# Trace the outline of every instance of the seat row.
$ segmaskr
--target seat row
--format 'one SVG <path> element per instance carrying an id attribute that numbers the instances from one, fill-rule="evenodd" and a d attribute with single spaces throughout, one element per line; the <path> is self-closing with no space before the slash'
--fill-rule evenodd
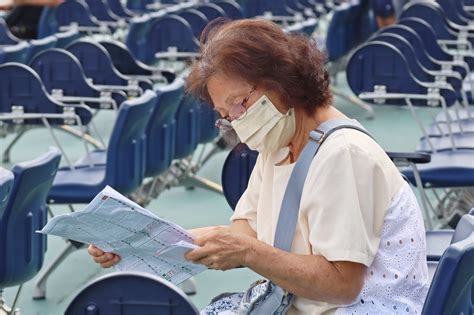
<path id="1" fill-rule="evenodd" d="M 373 104 L 381 104 L 407 107 L 412 113 L 423 135 L 415 151 L 431 153 L 431 162 L 418 167 L 419 174 L 408 170 L 404 173 L 416 187 L 421 189 L 422 204 L 425 210 L 425 218 L 430 229 L 440 217 L 444 223 L 455 226 L 460 217 L 472 207 L 474 179 L 474 125 L 472 100 L 473 84 L 471 74 L 474 69 L 472 43 L 474 38 L 467 26 L 468 22 L 457 24 L 451 19 L 453 15 L 474 21 L 474 16 L 464 9 L 460 0 L 452 1 L 439 0 L 435 2 L 411 2 L 406 5 L 397 24 L 383 29 L 373 35 L 368 42 L 362 45 L 351 55 L 347 68 L 347 78 L 350 88 L 360 99 Z M 440 108 L 438 113 L 429 126 L 422 124 L 417 108 Z M 431 190 L 431 196 L 427 195 L 426 190 Z"/>

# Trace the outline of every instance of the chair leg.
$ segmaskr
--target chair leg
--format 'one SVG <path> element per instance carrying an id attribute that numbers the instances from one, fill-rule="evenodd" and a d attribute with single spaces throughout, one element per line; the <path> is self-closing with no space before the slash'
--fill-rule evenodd
<path id="1" fill-rule="evenodd" d="M 14 301 L 12 307 L 8 307 L 2 295 L 3 292 L 0 288 L 0 315 L 20 315 L 20 311 L 16 306 L 19 296 L 21 292 L 22 288 L 23 285 L 20 285 L 15 295 Z"/>
<path id="2" fill-rule="evenodd" d="M 223 194 L 223 190 L 222 186 L 216 183 L 202 177 L 200 177 L 194 174 L 189 174 L 187 178 L 180 182 L 180 186 L 189 187 L 197 187 L 205 189 L 222 195 Z"/>
<path id="3" fill-rule="evenodd" d="M 369 119 L 373 119 L 374 117 L 374 111 L 372 107 L 368 104 L 367 104 L 355 97 L 351 95 L 349 95 L 343 92 L 339 89 L 332 85 L 331 86 L 331 92 L 336 96 L 340 97 L 353 104 L 365 110 L 368 114 L 367 118 Z"/>
<path id="4" fill-rule="evenodd" d="M 28 130 L 25 128 L 21 130 L 10 143 L 4 151 L 3 153 L 2 160 L 3 163 L 9 163 L 11 159 L 10 158 L 10 154 L 11 150 L 13 147 L 26 132 Z"/>
<path id="5" fill-rule="evenodd" d="M 66 246 L 63 250 L 53 261 L 47 268 L 42 270 L 38 276 L 37 280 L 34 286 L 33 299 L 37 300 L 46 299 L 46 283 L 49 277 L 58 266 L 72 253 L 79 248 L 79 247 L 72 243 L 73 242 L 68 241 Z"/>

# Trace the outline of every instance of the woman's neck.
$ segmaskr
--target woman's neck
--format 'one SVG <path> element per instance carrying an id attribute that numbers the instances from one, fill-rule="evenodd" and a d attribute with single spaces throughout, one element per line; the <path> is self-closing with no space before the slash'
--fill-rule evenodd
<path id="1" fill-rule="evenodd" d="M 312 116 L 308 116 L 303 110 L 299 110 L 295 111 L 296 118 L 296 129 L 295 134 L 289 145 L 290 151 L 290 161 L 291 163 L 297 160 L 301 152 L 309 140 L 309 136 L 310 132 L 324 122 L 331 119 L 338 118 L 346 118 L 348 117 L 332 106 L 320 109 Z"/>

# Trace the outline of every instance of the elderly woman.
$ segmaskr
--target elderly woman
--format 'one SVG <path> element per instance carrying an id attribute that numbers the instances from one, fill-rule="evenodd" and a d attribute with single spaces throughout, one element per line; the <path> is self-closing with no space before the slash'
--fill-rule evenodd
<path id="1" fill-rule="evenodd" d="M 420 314 L 427 289 L 428 277 L 425 254 L 425 235 L 422 216 L 413 192 L 380 146 L 368 134 L 352 129 L 340 129 L 330 135 L 312 161 L 304 185 L 291 252 L 281 250 L 272 246 L 285 190 L 294 166 L 306 144 L 310 141 L 309 133 L 327 121 L 347 117 L 332 106 L 328 75 L 325 69 L 325 57 L 310 39 L 300 35 L 286 34 L 274 23 L 258 20 L 240 20 L 209 26 L 201 45 L 202 59 L 193 65 L 186 85 L 190 93 L 209 102 L 221 116 L 218 126 L 234 129 L 241 141 L 260 152 L 247 189 L 239 201 L 229 226 L 204 228 L 191 231 L 197 236 L 195 244 L 201 246 L 185 255 L 187 259 L 220 271 L 242 266 L 249 268 L 295 296 L 288 314 L 320 314 L 325 313 L 348 314 Z M 243 294 L 226 295 L 211 303 L 202 314 L 232 314 L 238 312 Z M 109 267 L 118 262 L 120 258 L 91 246 L 88 252 L 104 267 Z"/>

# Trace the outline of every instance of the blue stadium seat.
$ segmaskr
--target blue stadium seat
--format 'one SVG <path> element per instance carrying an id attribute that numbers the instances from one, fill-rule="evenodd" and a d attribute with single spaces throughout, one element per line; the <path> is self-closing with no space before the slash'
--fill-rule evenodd
<path id="1" fill-rule="evenodd" d="M 8 63 L 0 66 L 0 82 L 4 83 L 0 85 L 0 112 L 4 114 L 12 112 L 13 106 L 22 106 L 22 111 L 26 114 L 37 114 L 37 117 L 32 119 L 25 119 L 25 124 L 30 125 L 43 125 L 44 123 L 40 116 L 48 118 L 49 123 L 53 125 L 64 124 L 66 119 L 54 116 L 58 114 L 63 114 L 65 105 L 52 99 L 45 89 L 39 76 L 30 68 L 24 65 L 12 63 Z M 86 108 L 80 107 L 75 107 L 72 124 L 77 123 L 76 118 L 79 119 L 82 125 L 87 125 L 90 121 L 93 115 Z M 3 115 L 5 119 L 9 115 Z M 69 120 L 71 119 L 71 115 L 69 115 Z"/>
<path id="2" fill-rule="evenodd" d="M 80 39 L 81 35 L 80 34 L 77 30 L 69 30 L 69 31 L 57 33 L 53 35 L 57 38 L 56 48 L 61 48 L 63 49 Z"/>
<path id="3" fill-rule="evenodd" d="M 110 10 L 116 15 L 123 18 L 130 18 L 134 16 L 133 12 L 132 12 L 125 7 L 121 1 L 122 0 L 107 0 L 107 3 Z"/>
<path id="4" fill-rule="evenodd" d="M 228 17 L 226 13 L 223 8 L 222 9 L 219 5 L 212 3 L 205 3 L 197 6 L 195 9 L 200 12 L 203 13 L 210 22 L 218 18 L 226 18 Z"/>
<path id="5" fill-rule="evenodd" d="M 81 163 L 73 167 L 64 167 L 59 169 L 47 199 L 48 203 L 63 204 L 75 204 L 88 203 L 103 189 L 108 185 L 124 195 L 130 194 L 138 188 L 142 183 L 145 171 L 146 137 L 145 128 L 156 102 L 156 94 L 148 90 L 140 97 L 123 103 L 119 110 L 118 115 L 108 145 L 105 164 Z M 35 284 L 33 298 L 43 300 L 46 296 L 46 283 L 49 277 L 64 259 L 76 249 L 82 248 L 84 244 L 79 242 L 69 241 L 67 245 L 51 264 L 40 273 Z M 102 154 L 102 149 L 89 154 Z M 94 160 L 86 155 L 82 160 Z"/>
<path id="6" fill-rule="evenodd" d="M 65 311 L 65 315 L 89 314 L 113 315 L 117 314 L 117 305 L 115 301 L 120 301 L 121 308 L 120 315 L 148 315 L 165 314 L 196 315 L 200 313 L 188 297 L 180 290 L 175 286 L 157 276 L 149 274 L 133 272 L 121 272 L 107 275 L 95 280 L 89 284 L 78 293 Z"/>
<path id="7" fill-rule="evenodd" d="M 152 83 L 148 80 L 132 80 L 118 71 L 115 67 L 109 54 L 106 49 L 99 44 L 89 40 L 82 39 L 82 40 L 77 41 L 67 47 L 67 50 L 73 54 L 80 62 L 87 77 L 93 79 L 93 85 L 110 87 L 115 86 L 117 90 L 121 90 L 135 93 L 139 95 L 145 90 L 153 88 Z M 138 86 L 132 86 L 131 81 L 137 81 Z M 133 89 L 133 91 L 128 91 L 129 89 Z"/>
<path id="8" fill-rule="evenodd" d="M 474 229 L 474 215 L 466 214 L 461 219 L 458 223 L 455 230 L 443 230 L 427 231 L 426 235 L 427 245 L 427 259 L 430 261 L 438 261 L 441 257 L 443 253 L 448 247 L 450 244 L 459 242 L 470 236 Z"/>
<path id="9" fill-rule="evenodd" d="M 155 3 L 155 1 L 153 0 L 127 0 L 126 4 L 126 8 L 134 12 L 142 13 L 148 11 L 148 10 L 147 6 Z"/>
<path id="10" fill-rule="evenodd" d="M 175 78 L 175 74 L 169 71 L 162 70 L 156 67 L 150 66 L 134 58 L 130 51 L 123 43 L 112 40 L 103 40 L 99 42 L 108 52 L 111 58 L 113 64 L 117 69 L 121 73 L 131 77 L 145 78 L 154 82 L 162 80 L 165 78 L 168 82 L 172 82 Z"/>
<path id="11" fill-rule="evenodd" d="M 36 71 L 40 76 L 47 91 L 51 93 L 55 90 L 61 90 L 63 95 L 72 100 L 69 97 L 94 98 L 94 100 L 85 101 L 85 104 L 91 108 L 100 109 L 117 109 L 127 98 L 126 93 L 119 91 L 111 92 L 111 97 L 107 97 L 87 80 L 81 65 L 76 57 L 67 51 L 60 49 L 51 49 L 37 55 L 30 63 L 30 67 Z M 76 102 L 81 102 L 81 99 L 75 98 Z"/>
<path id="12" fill-rule="evenodd" d="M 7 45 L 14 45 L 20 42 L 20 39 L 13 35 L 10 31 L 8 27 L 8 26 L 3 18 L 0 18 L 0 46 Z"/>
<path id="13" fill-rule="evenodd" d="M 209 21 L 205 14 L 193 8 L 192 8 L 178 13 L 179 16 L 183 18 L 189 23 L 194 34 L 197 39 L 199 39 L 202 32 L 206 26 L 209 22 Z"/>
<path id="14" fill-rule="evenodd" d="M 89 7 L 85 1 L 81 0 L 76 0 L 72 1 L 66 1 L 60 4 L 55 10 L 55 16 L 59 27 L 68 27 L 75 23 L 82 27 L 89 27 L 92 29 L 99 29 L 100 25 L 99 21 L 92 15 Z"/>
<path id="15" fill-rule="evenodd" d="M 155 177 L 162 173 L 171 165 L 174 155 L 176 141 L 176 113 L 181 103 L 184 93 L 184 81 L 178 78 L 171 84 L 160 88 L 156 90 L 157 94 L 157 103 L 148 123 L 146 132 L 147 136 L 147 152 L 145 177 Z"/>
<path id="16" fill-rule="evenodd" d="M 166 15 L 162 17 L 155 17 L 145 18 L 132 22 L 126 42 L 128 47 L 136 59 L 148 64 L 155 62 L 155 54 L 159 52 L 166 52 L 171 48 L 175 49 L 179 52 L 196 52 L 198 48 L 199 43 L 194 34 L 189 23 L 182 17 L 175 15 Z"/>
<path id="17" fill-rule="evenodd" d="M 236 1 L 232 0 L 216 0 L 212 1 L 212 3 L 217 5 L 222 9 L 223 9 L 227 17 L 231 19 L 239 19 L 243 18 L 243 12 L 241 6 Z"/>
<path id="18" fill-rule="evenodd" d="M 30 41 L 29 44 L 30 46 L 28 50 L 26 58 L 27 62 L 30 62 L 35 55 L 44 51 L 55 47 L 57 42 L 57 38 L 53 36 L 49 36 L 42 39 L 34 40 Z"/>
<path id="19" fill-rule="evenodd" d="M 198 109 L 200 130 L 199 131 L 199 143 L 203 143 L 201 144 L 212 142 L 219 134 L 218 128 L 216 128 L 215 123 L 218 118 L 218 115 L 213 109 L 210 105 L 206 104 L 200 103 Z"/>
<path id="20" fill-rule="evenodd" d="M 35 276 L 42 267 L 46 248 L 46 236 L 35 232 L 46 224 L 47 217 L 46 198 L 58 168 L 61 157 L 57 149 L 51 149 L 46 153 L 34 160 L 16 164 L 13 168 L 14 180 L 6 207 L 0 208 L 0 292 L 4 288 L 23 284 Z M 0 192 L 5 193 L 5 174 L 1 174 L 0 179 Z M 11 179 L 7 177 L 6 186 Z"/>
<path id="21" fill-rule="evenodd" d="M 197 147 L 199 143 L 199 104 L 190 95 L 186 95 L 179 106 L 176 116 L 176 137 L 174 157 L 176 159 L 183 159 L 189 157 Z"/>
<path id="22" fill-rule="evenodd" d="M 26 42 L 21 42 L 15 45 L 0 47 L 0 64 L 8 63 L 9 62 L 13 62 L 22 64 L 26 64 L 27 62 L 28 53 L 30 48 L 30 45 Z"/>
<path id="23" fill-rule="evenodd" d="M 45 7 L 42 11 L 39 22 L 38 23 L 38 34 L 37 38 L 40 39 L 49 36 L 53 35 L 58 32 L 59 28 L 58 22 L 56 18 L 56 11 L 55 13 L 56 8 L 50 7 Z"/>
<path id="24" fill-rule="evenodd" d="M 106 165 L 83 165 L 75 169 L 63 168 L 59 170 L 48 197 L 48 201 L 57 204 L 69 204 L 88 203 L 107 185 L 124 194 L 129 194 L 141 185 L 145 170 L 145 154 L 146 141 L 145 128 L 149 120 L 152 111 L 156 103 L 156 93 L 147 90 L 142 97 L 126 102 L 121 106 L 109 143 L 107 151 Z"/>
<path id="25" fill-rule="evenodd" d="M 231 151 L 225 160 L 221 176 L 224 195 L 229 205 L 234 209 L 243 193 L 247 188 L 249 179 L 256 162 L 258 156 L 258 152 L 250 150 L 245 144 L 239 144 Z"/>
<path id="26" fill-rule="evenodd" d="M 91 14 L 100 21 L 113 22 L 117 22 L 120 18 L 111 10 L 106 2 L 105 1 L 107 0 L 85 0 L 85 2 L 88 6 Z"/>
<path id="27" fill-rule="evenodd" d="M 474 235 L 471 230 L 471 235 L 462 241 L 451 244 L 444 253 L 440 260 L 433 278 L 422 312 L 423 315 L 440 314 L 472 314 L 474 310 L 474 297 L 471 292 L 474 292 L 474 279 L 472 266 L 474 266 Z"/>

